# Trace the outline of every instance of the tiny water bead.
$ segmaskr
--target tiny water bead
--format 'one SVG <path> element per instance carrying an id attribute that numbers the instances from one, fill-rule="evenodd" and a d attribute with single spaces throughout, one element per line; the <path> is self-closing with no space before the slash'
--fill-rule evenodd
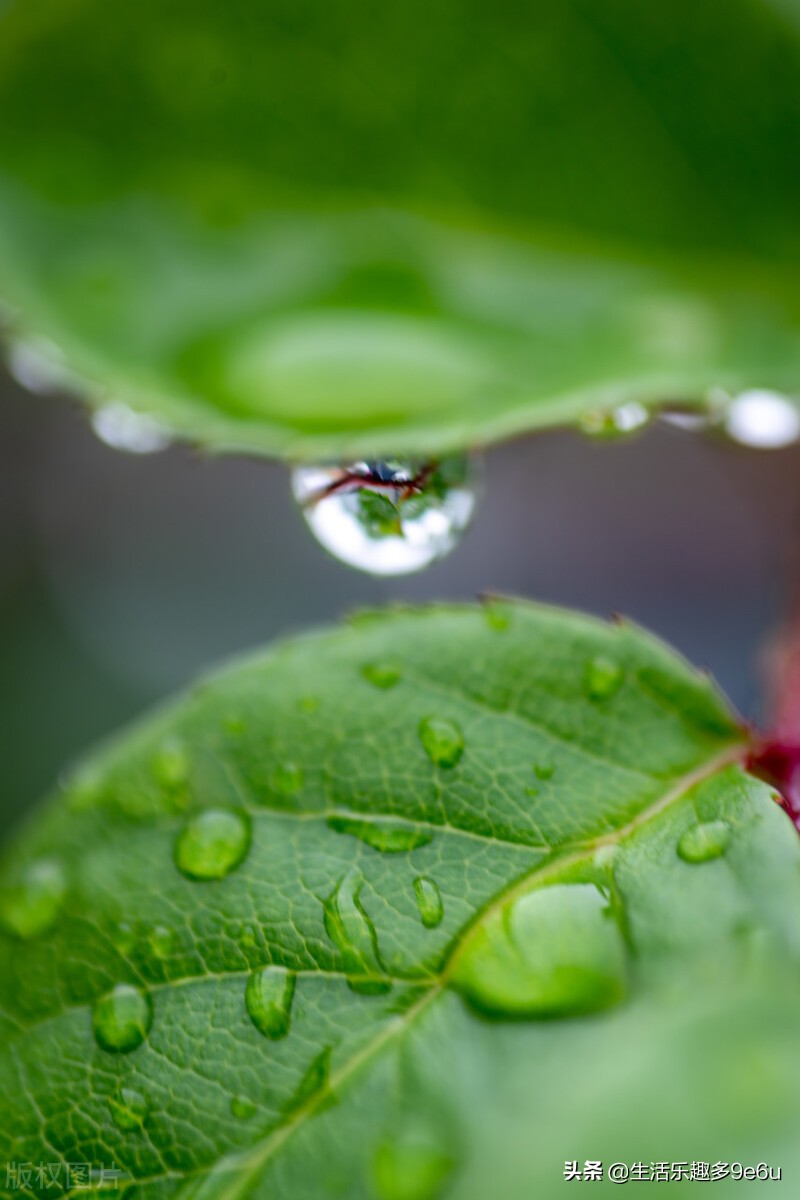
<path id="1" fill-rule="evenodd" d="M 729 825 L 721 820 L 697 823 L 689 828 L 679 840 L 677 850 L 679 857 L 688 863 L 694 864 L 706 862 L 722 856 L 730 843 L 731 831 Z"/>
<path id="2" fill-rule="evenodd" d="M 436 928 L 442 921 L 444 914 L 444 908 L 439 888 L 435 881 L 425 876 L 417 876 L 413 883 L 415 897 L 422 924 L 428 929 Z"/>
<path id="3" fill-rule="evenodd" d="M 118 1128 L 124 1132 L 132 1132 L 141 1129 L 149 1112 L 149 1105 L 145 1096 L 134 1089 L 122 1087 L 116 1096 L 109 1100 L 109 1106 L 114 1121 Z"/>
<path id="4" fill-rule="evenodd" d="M 641 404 L 631 401 L 609 409 L 598 409 L 589 411 L 582 416 L 579 423 L 581 431 L 589 437 L 611 440 L 628 436 L 644 428 L 650 422 L 651 414 L 647 408 Z"/>
<path id="5" fill-rule="evenodd" d="M 152 1001 L 149 994 L 129 984 L 117 984 L 113 990 L 98 1000 L 94 1008 L 92 1022 L 95 1038 L 100 1048 L 113 1053 L 129 1053 L 142 1045 L 151 1027 L 153 1015 Z"/>
<path id="6" fill-rule="evenodd" d="M 245 815 L 233 810 L 221 809 L 208 809 L 191 818 L 176 838 L 174 858 L 177 868 L 187 878 L 197 881 L 207 881 L 220 880 L 228 875 L 240 865 L 246 856 L 250 845 L 250 824 Z"/>
<path id="7" fill-rule="evenodd" d="M 105 445 L 117 450 L 136 455 L 144 455 L 163 451 L 172 443 L 171 431 L 160 421 L 150 415 L 138 412 L 119 401 L 111 401 L 96 409 L 92 415 L 91 422 L 94 433 Z"/>
<path id="8" fill-rule="evenodd" d="M 248 978 L 245 994 L 246 1011 L 256 1029 L 270 1040 L 279 1040 L 287 1036 L 291 1027 L 291 1013 L 297 979 L 294 973 L 280 966 L 267 966 L 252 973 Z"/>
<path id="9" fill-rule="evenodd" d="M 327 821 L 328 827 L 338 833 L 347 834 L 357 838 L 374 849 L 384 853 L 397 853 L 408 852 L 428 844 L 434 839 L 430 830 L 388 819 L 365 819 L 333 814 Z"/>
<path id="10" fill-rule="evenodd" d="M 624 679 L 624 671 L 621 665 L 608 657 L 599 655 L 587 662 L 584 673 L 584 689 L 591 700 L 603 700 L 611 698 L 619 689 Z"/>
<path id="11" fill-rule="evenodd" d="M 304 780 L 304 773 L 301 767 L 291 761 L 277 764 L 273 771 L 271 781 L 275 790 L 288 795 L 296 793 L 302 788 Z"/>
<path id="12" fill-rule="evenodd" d="M 148 942 L 154 956 L 162 961 L 171 956 L 176 946 L 176 937 L 173 931 L 162 925 L 157 925 L 149 932 Z"/>
<path id="13" fill-rule="evenodd" d="M 239 1120 L 249 1120 L 256 1115 L 258 1109 L 256 1104 L 244 1097 L 234 1097 L 231 1101 L 230 1109 L 233 1116 Z"/>
<path id="14" fill-rule="evenodd" d="M 65 873 L 60 863 L 52 859 L 41 859 L 30 864 L 25 870 L 19 883 L 4 890 L 0 895 L 0 923 L 7 932 L 23 940 L 27 940 L 43 934 L 53 926 L 61 911 L 67 888 Z"/>
<path id="15" fill-rule="evenodd" d="M 555 772 L 555 764 L 548 760 L 542 760 L 536 762 L 533 766 L 535 777 L 541 781 L 546 781 L 551 780 Z"/>
<path id="16" fill-rule="evenodd" d="M 435 765 L 447 769 L 455 767 L 461 759 L 465 748 L 462 731 L 456 722 L 445 718 L 426 717 L 421 720 L 418 729 L 419 738 L 426 753 Z"/>
<path id="17" fill-rule="evenodd" d="M 729 437 L 743 445 L 759 449 L 779 449 L 793 444 L 800 440 L 800 405 L 788 397 L 772 391 L 759 389 L 746 391 L 729 400 L 723 419 L 724 428 Z"/>
<path id="18" fill-rule="evenodd" d="M 507 903 L 501 910 L 493 912 L 476 930 L 456 963 L 452 983 L 472 1006 L 489 1016 L 503 1018 L 568 1016 L 600 1010 L 619 1002 L 626 992 L 626 953 L 623 937 L 603 894 L 592 884 L 552 884 L 532 891 Z"/>
<path id="19" fill-rule="evenodd" d="M 368 663 L 363 666 L 361 673 L 365 680 L 381 690 L 388 690 L 396 686 L 402 678 L 402 671 L 397 665 L 386 663 Z"/>
<path id="20" fill-rule="evenodd" d="M 292 475 L 292 490 L 314 535 L 331 554 L 355 568 L 383 577 L 417 572 L 451 551 L 471 519 L 476 503 L 476 466 L 474 458 L 461 457 L 432 462 L 393 459 L 361 461 L 348 465 L 297 466 Z"/>
<path id="21" fill-rule="evenodd" d="M 175 790 L 183 788 L 188 783 L 189 773 L 189 758 L 181 743 L 176 740 L 170 740 L 165 742 L 155 756 L 152 763 L 152 769 L 154 777 L 161 786 L 168 790 Z"/>

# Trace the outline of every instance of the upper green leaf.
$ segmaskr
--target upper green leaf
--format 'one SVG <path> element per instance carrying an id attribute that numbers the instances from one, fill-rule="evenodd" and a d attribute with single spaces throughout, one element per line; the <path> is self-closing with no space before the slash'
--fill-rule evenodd
<path id="1" fill-rule="evenodd" d="M 636 628 L 505 601 L 485 609 L 443 608 L 366 617 L 343 630 L 297 640 L 213 679 L 83 765 L 7 853 L 0 892 L 0 1161 L 80 1163 L 123 1172 L 139 1200 L 161 1197 L 417 1200 L 560 1195 L 565 1160 L 736 1161 L 800 1168 L 793 1119 L 800 1097 L 796 1065 L 800 1044 L 800 843 L 767 787 L 743 773 L 744 735 L 707 679 Z"/>
<path id="2" fill-rule="evenodd" d="M 800 11 L 795 0 L 730 0 L 726 5 L 628 0 L 540 0 L 529 6 L 466 1 L 322 4 L 320 0 L 145 0 L 112 10 L 101 0 L 28 0 L 0 5 L 0 289 L 16 310 L 19 327 L 50 337 L 85 381 L 93 404 L 112 394 L 207 445 L 297 456 L 440 452 L 577 417 L 622 401 L 698 400 L 711 388 L 761 387 L 796 393 L 800 371 L 798 260 L 800 256 L 800 90 Z"/>

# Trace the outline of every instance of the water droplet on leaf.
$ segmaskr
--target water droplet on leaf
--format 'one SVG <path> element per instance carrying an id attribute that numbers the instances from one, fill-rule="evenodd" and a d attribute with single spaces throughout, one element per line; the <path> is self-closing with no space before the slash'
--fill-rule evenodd
<path id="1" fill-rule="evenodd" d="M 115 1053 L 128 1053 L 139 1047 L 145 1040 L 152 1022 L 152 1001 L 149 995 L 140 989 L 128 984 L 120 984 L 96 1002 L 93 1013 L 93 1030 L 98 1045 L 104 1050 Z"/>
<path id="2" fill-rule="evenodd" d="M 776 449 L 788 446 L 800 439 L 800 409 L 797 404 L 787 397 L 775 392 L 764 390 L 748 390 L 731 399 L 724 417 L 724 429 L 731 438 L 745 446 L 761 449 Z"/>
<path id="3" fill-rule="evenodd" d="M 726 852 L 732 832 L 726 822 L 719 820 L 708 822 L 698 823 L 689 828 L 679 840 L 677 850 L 679 856 L 688 863 L 703 863 L 721 856 Z"/>
<path id="4" fill-rule="evenodd" d="M 437 927 L 442 921 L 444 914 L 444 909 L 439 888 L 435 881 L 427 877 L 420 876 L 414 879 L 414 893 L 422 924 L 429 929 Z"/>
<path id="5" fill-rule="evenodd" d="M 174 932 L 162 925 L 157 925 L 150 932 L 148 939 L 151 950 L 156 957 L 162 960 L 167 959 L 172 953 L 175 947 L 176 938 Z"/>
<path id="6" fill-rule="evenodd" d="M 47 395 L 68 391 L 72 392 L 80 389 L 76 376 L 66 367 L 62 353 L 54 344 L 42 339 L 31 340 L 19 339 L 10 345 L 7 354 L 8 371 L 17 383 L 31 393 L 39 395 Z"/>
<path id="7" fill-rule="evenodd" d="M 171 433 L 163 423 L 150 415 L 138 412 L 121 402 L 112 401 L 96 409 L 91 418 L 92 427 L 97 437 L 105 444 L 114 449 L 139 455 L 161 452 L 171 444 Z"/>
<path id="8" fill-rule="evenodd" d="M 328 827 L 335 831 L 356 837 L 374 849 L 387 853 L 408 852 L 428 844 L 432 841 L 432 835 L 429 830 L 383 819 L 373 820 L 334 815 L 327 819 Z"/>
<path id="9" fill-rule="evenodd" d="M 475 930 L 455 964 L 452 981 L 474 1008 L 495 1017 L 545 1017 L 566 1016 L 603 1009 L 621 1000 L 626 990 L 626 958 L 624 940 L 601 892 L 591 883 L 542 887 L 516 899 L 488 916 Z"/>
<path id="10" fill-rule="evenodd" d="M 189 775 L 189 762 L 187 754 L 178 741 L 171 740 L 162 746 L 153 761 L 152 768 L 155 779 L 164 788 L 170 790 L 179 789 L 186 785 Z"/>
<path id="11" fill-rule="evenodd" d="M 53 859 L 41 859 L 29 865 L 25 870 L 19 883 L 4 889 L 0 896 L 0 921 L 7 932 L 25 940 L 41 935 L 51 928 L 60 913 L 67 887 L 65 874 L 60 864 Z"/>
<path id="12" fill-rule="evenodd" d="M 272 785 L 278 791 L 287 795 L 296 793 L 301 789 L 304 779 L 303 769 L 291 762 L 277 764 L 272 775 Z"/>
<path id="13" fill-rule="evenodd" d="M 149 1110 L 149 1106 L 145 1097 L 139 1092 L 133 1089 L 121 1088 L 115 1097 L 109 1100 L 109 1106 L 115 1123 L 119 1129 L 125 1132 L 130 1132 L 141 1129 Z"/>
<path id="14" fill-rule="evenodd" d="M 291 1025 L 291 1012 L 297 978 L 294 973 L 280 966 L 267 966 L 252 973 L 248 978 L 245 996 L 246 1010 L 254 1026 L 265 1036 L 271 1040 L 279 1040 L 288 1035 Z"/>
<path id="15" fill-rule="evenodd" d="M 455 722 L 445 718 L 427 717 L 420 722 L 418 729 L 419 736 L 426 753 L 435 765 L 445 768 L 453 768 L 460 760 L 464 751 L 464 742 L 461 730 Z"/>
<path id="16" fill-rule="evenodd" d="M 390 1136 L 378 1146 L 373 1165 L 373 1182 L 379 1200 L 434 1200 L 441 1195 L 443 1186 L 453 1170 L 455 1163 L 453 1156 L 435 1142 L 431 1136 L 421 1130 L 415 1135 Z"/>
<path id="17" fill-rule="evenodd" d="M 362 667 L 362 674 L 365 679 L 379 689 L 386 690 L 393 688 L 402 679 L 402 673 L 398 666 L 386 663 L 371 663 Z"/>
<path id="18" fill-rule="evenodd" d="M 246 856 L 250 843 L 250 826 L 245 816 L 232 810 L 218 809 L 208 809 L 191 818 L 177 837 L 175 848 L 175 864 L 187 878 L 198 881 L 220 880 L 240 865 Z"/>
<path id="19" fill-rule="evenodd" d="M 590 698 L 594 700 L 602 700 L 611 698 L 619 689 L 623 681 L 624 675 L 623 668 L 610 658 L 603 656 L 596 656 L 586 664 L 584 679 L 585 690 Z"/>
<path id="20" fill-rule="evenodd" d="M 231 1112 L 234 1117 L 240 1120 L 248 1120 L 255 1116 L 258 1110 L 256 1104 L 244 1097 L 234 1097 L 231 1102 Z"/>
<path id="21" fill-rule="evenodd" d="M 543 781 L 547 781 L 551 779 L 555 772 L 555 765 L 548 760 L 542 760 L 535 763 L 533 767 L 534 773 L 539 780 Z"/>
<path id="22" fill-rule="evenodd" d="M 381 977 L 386 975 L 379 955 L 377 933 L 373 923 L 363 906 L 360 896 L 364 880 L 352 869 L 339 882 L 329 898 L 323 904 L 324 926 L 331 941 L 340 951 L 344 960 L 344 968 L 348 976 L 348 985 L 353 991 L 365 994 L 384 994 L 391 990 L 391 981 Z"/>
<path id="23" fill-rule="evenodd" d="M 312 531 L 324 547 L 347 564 L 376 575 L 400 575 L 420 570 L 452 550 L 472 517 L 476 499 L 474 462 L 462 457 L 431 464 L 416 460 L 361 461 L 348 466 L 304 466 L 294 469 L 292 480 L 294 494 Z"/>

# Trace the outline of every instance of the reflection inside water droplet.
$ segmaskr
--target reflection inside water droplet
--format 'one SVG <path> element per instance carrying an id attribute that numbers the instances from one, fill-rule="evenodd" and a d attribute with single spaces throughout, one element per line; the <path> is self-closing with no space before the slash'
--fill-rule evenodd
<path id="1" fill-rule="evenodd" d="M 94 410 L 91 419 L 92 428 L 98 438 L 111 448 L 133 454 L 148 454 L 163 451 L 171 444 L 171 432 L 162 422 L 148 414 L 140 413 L 119 401 L 112 401 Z"/>
<path id="2" fill-rule="evenodd" d="M 92 1022 L 95 1038 L 102 1049 L 114 1053 L 128 1053 L 139 1047 L 144 1041 L 151 1026 L 153 1013 L 150 995 L 129 984 L 119 984 L 109 993 L 98 1000 L 94 1008 Z"/>
<path id="3" fill-rule="evenodd" d="M 476 499 L 475 460 L 463 457 L 428 463 L 417 460 L 360 461 L 348 466 L 299 466 L 292 472 L 293 492 L 313 533 L 327 550 L 347 564 L 375 575 L 400 575 L 420 570 L 452 550 L 472 517 Z"/>
<path id="4" fill-rule="evenodd" d="M 800 437 L 800 407 L 790 399 L 776 392 L 765 390 L 748 390 L 731 399 L 724 417 L 724 428 L 730 437 L 741 444 L 758 449 L 775 449 L 794 444 Z"/>

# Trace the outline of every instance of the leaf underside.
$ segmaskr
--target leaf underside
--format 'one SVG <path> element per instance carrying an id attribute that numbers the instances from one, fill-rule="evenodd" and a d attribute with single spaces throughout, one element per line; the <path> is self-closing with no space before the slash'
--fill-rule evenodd
<path id="1" fill-rule="evenodd" d="M 744 734 L 709 681 L 641 630 L 517 602 L 497 601 L 485 608 L 447 607 L 364 615 L 338 631 L 297 639 L 228 669 L 82 764 L 8 852 L 0 879 L 0 1161 L 113 1164 L 138 1200 L 172 1197 L 417 1200 L 560 1195 L 565 1159 L 771 1161 L 788 1173 L 800 1167 L 793 1118 L 799 1102 L 800 845 L 768 788 L 743 772 Z M 107 1010 L 121 984 L 135 1017 L 125 1049 L 115 1049 Z"/>
<path id="2" fill-rule="evenodd" d="M 459 449 L 531 429 L 573 422 L 582 412 L 623 402 L 699 401 L 712 388 L 766 387 L 795 394 L 799 376 L 800 156 L 799 29 L 797 0 L 650 5 L 634 0 L 540 0 L 528 7 L 457 0 L 431 5 L 229 0 L 148 0 L 112 11 L 101 0 L 29 0 L 0 7 L 0 291 L 12 309 L 12 326 L 53 340 L 94 405 L 114 396 L 163 419 L 179 433 L 207 446 L 305 458 Z"/>

